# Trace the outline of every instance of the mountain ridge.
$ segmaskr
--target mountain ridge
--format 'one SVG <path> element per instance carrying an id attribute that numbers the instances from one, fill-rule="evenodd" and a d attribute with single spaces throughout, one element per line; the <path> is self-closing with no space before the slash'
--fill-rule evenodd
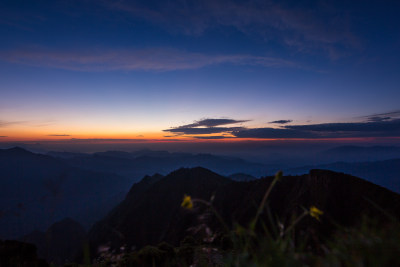
<path id="1" fill-rule="evenodd" d="M 148 186 L 140 194 L 132 188 L 138 188 L 143 181 L 134 184 L 126 198 L 102 220 L 96 223 L 90 230 L 88 235 L 92 248 L 105 243 L 117 246 L 124 244 L 137 247 L 154 244 L 164 241 L 174 244 L 178 244 L 198 220 L 194 214 L 181 209 L 180 205 L 183 195 L 187 194 L 196 199 L 208 200 L 213 197 L 215 207 L 227 222 L 237 222 L 245 226 L 253 218 L 264 193 L 272 181 L 274 177 L 266 177 L 254 181 L 240 182 L 234 181 L 203 168 L 187 169 L 183 168 L 173 172 Z M 308 207 L 315 205 L 324 211 L 324 223 L 319 225 L 310 220 L 305 220 L 302 227 L 307 227 L 307 223 L 320 230 L 327 233 L 331 232 L 333 228 L 332 220 L 344 226 L 350 226 L 356 224 L 364 213 L 375 217 L 380 211 L 373 209 L 364 197 L 376 202 L 395 214 L 400 214 L 400 195 L 356 177 L 330 171 L 320 170 L 312 170 L 308 175 L 296 176 L 284 176 L 272 191 L 268 201 L 272 211 L 284 223 L 288 223 L 292 215 L 303 211 L 301 207 Z M 219 228 L 217 221 L 211 220 L 210 225 Z"/>
<path id="2" fill-rule="evenodd" d="M 400 193 L 400 159 L 392 159 L 380 161 L 352 162 L 336 162 L 328 164 L 312 165 L 304 166 L 285 170 L 285 173 L 296 175 L 306 173 L 313 169 L 319 169 L 330 170 L 338 172 L 341 172 L 356 176 L 361 177 L 376 184 L 384 187 L 390 190 L 395 192 Z"/>

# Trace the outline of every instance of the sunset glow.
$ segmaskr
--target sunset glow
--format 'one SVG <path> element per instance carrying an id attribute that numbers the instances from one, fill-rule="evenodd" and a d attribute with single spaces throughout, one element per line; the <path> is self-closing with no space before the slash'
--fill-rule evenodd
<path id="1" fill-rule="evenodd" d="M 311 140 L 369 142 L 397 142 L 400 132 L 400 97 L 398 68 L 400 70 L 398 4 L 369 1 L 365 3 L 334 3 L 328 6 L 318 2 L 313 4 L 288 1 L 247 2 L 222 1 L 199 1 L 184 8 L 179 1 L 146 3 L 134 1 L 87 1 L 80 3 L 73 1 L 51 1 L 26 3 L 5 1 L 1 5 L 0 33 L 5 37 L 0 46 L 0 143 L 4 146 L 13 142 L 57 141 L 62 142 L 104 140 L 117 143 L 200 142 L 218 143 L 254 140 L 268 142 L 288 140 Z M 178 14 L 171 10 L 185 10 Z"/>

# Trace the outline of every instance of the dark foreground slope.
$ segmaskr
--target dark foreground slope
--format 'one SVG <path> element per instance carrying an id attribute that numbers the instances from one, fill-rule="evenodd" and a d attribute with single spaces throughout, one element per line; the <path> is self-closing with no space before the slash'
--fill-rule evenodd
<path id="1" fill-rule="evenodd" d="M 162 241 L 177 244 L 187 235 L 191 235 L 190 228 L 197 225 L 201 208 L 200 204 L 191 212 L 182 209 L 180 205 L 184 194 L 190 195 L 194 198 L 209 200 L 211 196 L 215 195 L 214 205 L 228 225 L 235 221 L 245 225 L 256 214 L 256 209 L 273 178 L 269 177 L 249 182 L 236 182 L 202 168 L 176 170 L 165 177 L 147 177 L 132 187 L 125 200 L 102 220 L 94 225 L 89 234 L 90 243 L 92 248 L 96 248 L 101 245 L 116 246 L 125 245 L 139 247 L 150 244 L 156 244 Z M 311 226 L 322 233 L 327 234 L 332 230 L 332 225 L 352 226 L 360 222 L 362 215 L 379 218 L 385 218 L 375 205 L 383 208 L 388 212 L 394 214 L 400 214 L 400 196 L 386 189 L 350 175 L 321 170 L 312 170 L 308 175 L 283 177 L 273 190 L 268 201 L 271 212 L 279 218 L 281 222 L 286 223 L 290 220 L 292 215 L 301 213 L 302 207 L 309 208 L 312 204 L 325 212 L 321 224 L 308 218 L 302 221 L 304 227 Z M 213 229 L 221 228 L 214 218 L 210 218 L 209 224 Z M 268 221 L 264 213 L 263 221 Z"/>
<path id="2" fill-rule="evenodd" d="M 190 218 L 180 209 L 180 203 L 184 194 L 189 194 L 198 198 L 209 199 L 212 192 L 221 190 L 233 181 L 203 168 L 195 168 L 193 169 L 181 169 L 170 174 L 165 177 L 146 177 L 140 182 L 136 184 L 132 187 L 125 200 L 119 205 L 104 219 L 94 225 L 89 234 L 92 243 L 95 246 L 111 242 L 116 245 L 128 244 L 130 246 L 140 246 L 157 243 L 163 240 L 168 240 L 169 242 L 176 243 L 186 235 L 186 230 L 190 225 Z"/>

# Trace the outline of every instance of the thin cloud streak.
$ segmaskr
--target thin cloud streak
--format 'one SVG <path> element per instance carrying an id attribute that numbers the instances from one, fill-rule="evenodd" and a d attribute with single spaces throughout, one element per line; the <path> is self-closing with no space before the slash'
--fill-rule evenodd
<path id="1" fill-rule="evenodd" d="M 181 1 L 172 1 L 147 4 L 139 1 L 118 1 L 102 0 L 103 4 L 107 9 L 119 11 L 163 27 L 169 31 L 198 36 L 203 34 L 209 29 L 214 29 L 221 26 L 234 27 L 239 31 L 249 35 L 258 35 L 268 40 L 272 38 L 288 47 L 294 47 L 301 51 L 309 52 L 316 48 L 325 51 L 332 59 L 340 56 L 337 46 L 358 48 L 360 42 L 356 36 L 350 31 L 351 27 L 347 21 L 342 19 L 333 20 L 325 18 L 335 18 L 342 15 L 339 10 L 325 4 L 317 3 L 317 8 L 311 9 L 289 6 L 277 1 L 250 1 L 208 0 L 191 2 Z"/>
<path id="2" fill-rule="evenodd" d="M 183 135 L 187 135 L 206 134 L 228 133 L 235 131 L 239 131 L 245 129 L 244 127 L 209 127 L 205 128 L 187 127 L 177 127 L 179 128 L 175 128 L 163 130 L 165 132 L 177 133 Z"/>
<path id="3" fill-rule="evenodd" d="M 29 122 L 25 121 L 10 121 L 0 120 L 0 128 L 5 127 L 6 127 L 14 125 L 25 124 Z"/>
<path id="4" fill-rule="evenodd" d="M 234 131 L 239 131 L 245 129 L 244 127 L 215 127 L 218 126 L 236 124 L 244 123 L 250 121 L 248 120 L 222 119 L 216 119 L 209 118 L 205 119 L 199 120 L 191 124 L 184 125 L 173 128 L 163 130 L 164 132 L 168 132 L 173 133 L 180 135 L 202 135 L 209 134 L 226 133 L 230 133 Z"/>
<path id="5" fill-rule="evenodd" d="M 285 126 L 286 129 L 298 130 L 318 132 L 387 132 L 391 132 L 400 133 L 400 118 L 395 120 L 387 121 L 365 122 L 343 123 L 329 123 L 306 125 L 295 125 Z"/>
<path id="6" fill-rule="evenodd" d="M 293 138 L 314 139 L 329 138 L 327 139 L 336 138 L 352 138 L 375 137 L 400 137 L 400 119 L 396 119 L 389 121 L 361 122 L 347 123 L 328 123 L 304 125 L 287 125 L 277 129 L 275 128 L 261 128 L 245 129 L 231 132 L 233 135 L 239 138 Z"/>
<path id="7" fill-rule="evenodd" d="M 181 126 L 178 128 L 184 128 L 189 127 L 193 128 L 194 127 L 203 127 L 201 126 L 208 127 L 214 127 L 223 125 L 234 124 L 235 124 L 247 122 L 250 120 L 244 120 L 224 119 L 215 119 L 207 118 L 209 119 L 204 119 L 197 121 L 194 122 L 194 123 Z"/>
<path id="8" fill-rule="evenodd" d="M 228 136 L 190 136 L 193 138 L 203 140 L 213 140 L 230 139 L 234 138 L 236 137 Z"/>
<path id="9" fill-rule="evenodd" d="M 27 49 L 4 51 L 0 53 L 0 60 L 18 64 L 33 66 L 64 69 L 68 70 L 94 72 L 123 70 L 128 71 L 169 71 L 199 69 L 207 66 L 223 64 L 257 66 L 279 68 L 303 68 L 295 62 L 279 58 L 236 54 L 238 55 L 213 55 L 198 53 L 187 52 L 174 49 L 160 48 L 150 48 L 148 49 L 126 50 L 100 49 L 69 51 L 52 51 L 44 49 Z"/>
<path id="10" fill-rule="evenodd" d="M 269 122 L 271 124 L 286 124 L 291 122 L 294 120 L 278 120 Z"/>
<path id="11" fill-rule="evenodd" d="M 383 113 L 378 113 L 366 116 L 362 116 L 361 118 L 365 119 L 369 122 L 379 122 L 388 121 L 393 119 L 400 118 L 400 110 L 396 110 L 394 111 Z"/>

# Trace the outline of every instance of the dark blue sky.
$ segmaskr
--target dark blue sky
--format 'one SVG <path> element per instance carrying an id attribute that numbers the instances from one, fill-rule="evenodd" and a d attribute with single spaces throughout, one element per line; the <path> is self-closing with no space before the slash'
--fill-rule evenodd
<path id="1" fill-rule="evenodd" d="M 132 1 L 84 0 L 80 1 L 1 1 L 0 6 L 0 88 L 0 135 L 3 141 L 64 138 L 118 138 L 147 139 L 180 138 L 203 138 L 212 134 L 213 138 L 332 138 L 399 137 L 400 61 L 400 1 Z M 205 119 L 233 120 L 231 124 L 191 126 Z M 324 131 L 318 130 L 322 124 Z"/>

